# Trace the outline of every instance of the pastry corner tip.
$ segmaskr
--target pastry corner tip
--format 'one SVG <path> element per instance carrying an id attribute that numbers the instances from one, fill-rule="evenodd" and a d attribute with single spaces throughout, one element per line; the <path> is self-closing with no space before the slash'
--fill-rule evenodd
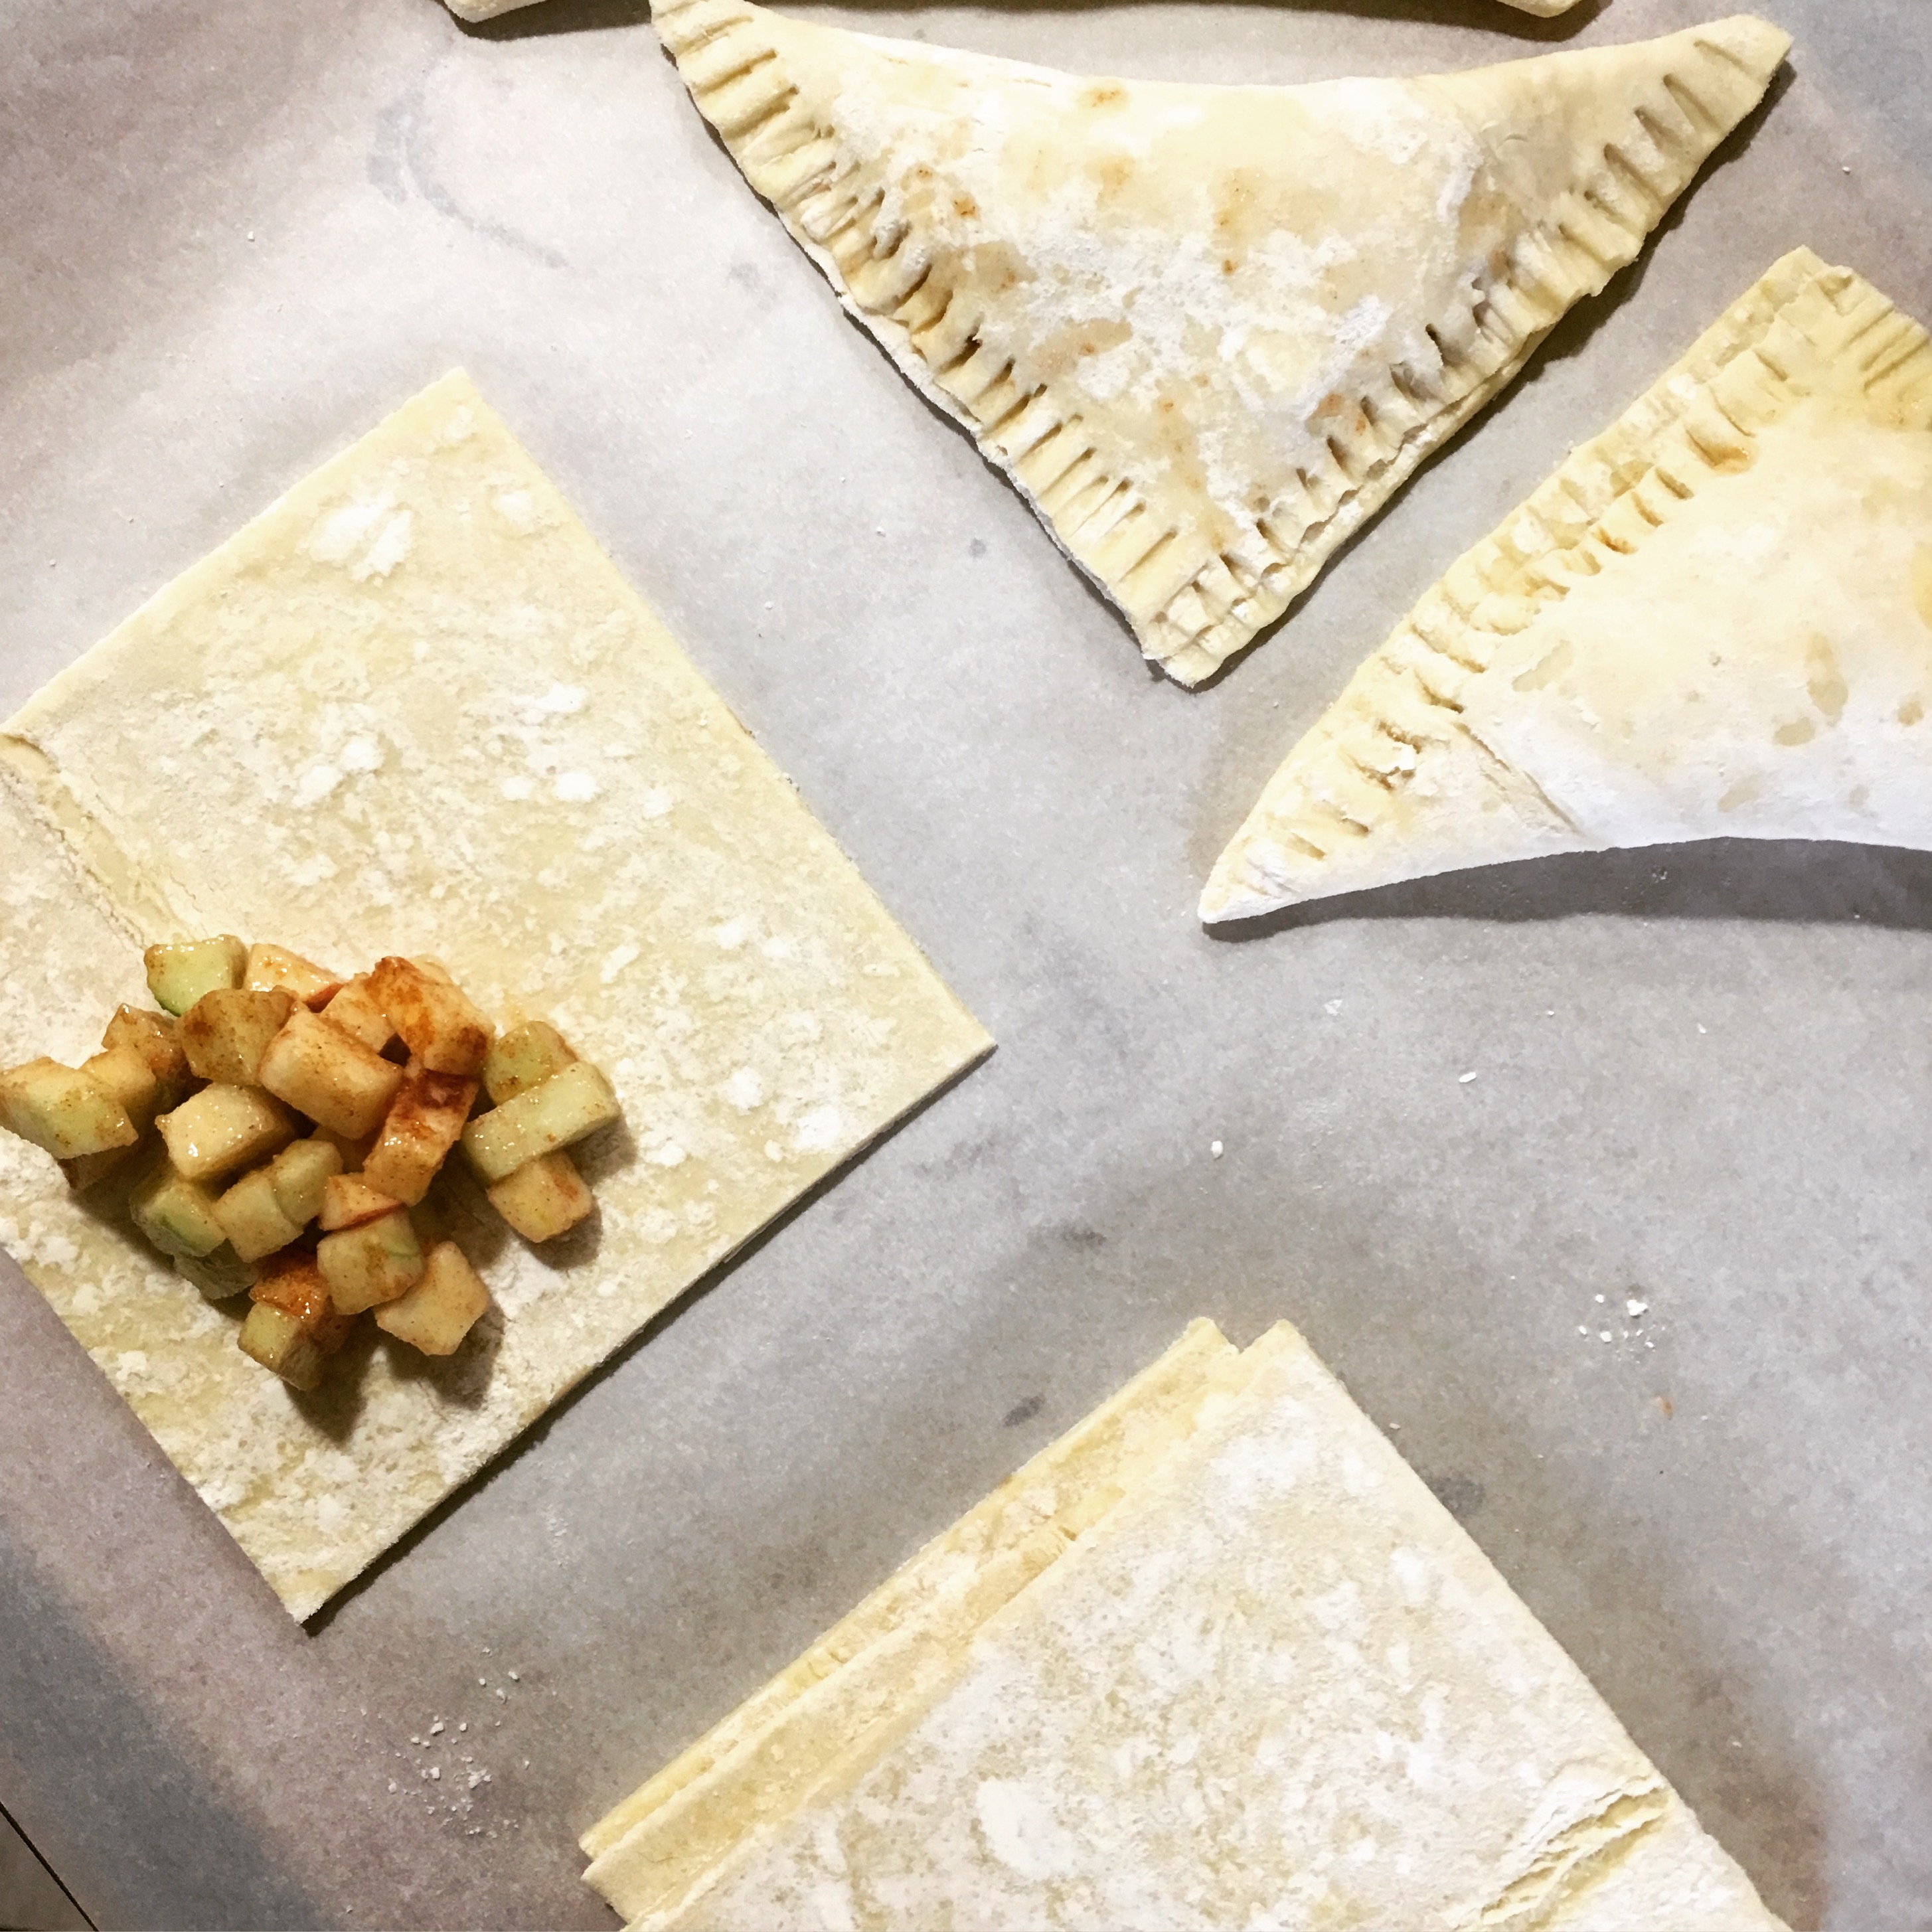
<path id="1" fill-rule="evenodd" d="M 1208 927 L 1227 925 L 1267 914 L 1292 902 L 1288 898 L 1261 894 L 1236 880 L 1218 866 L 1201 895 L 1196 910 L 1201 922 Z"/>
<path id="2" fill-rule="evenodd" d="M 1714 22 L 1698 32 L 1700 39 L 1714 43 L 1722 51 L 1749 68 L 1766 85 L 1786 59 L 1795 44 L 1790 32 L 1756 14 L 1746 12 Z"/>

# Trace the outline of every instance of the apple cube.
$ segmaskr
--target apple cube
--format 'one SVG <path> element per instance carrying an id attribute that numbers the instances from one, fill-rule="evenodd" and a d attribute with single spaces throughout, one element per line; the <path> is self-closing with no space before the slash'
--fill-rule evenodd
<path id="1" fill-rule="evenodd" d="M 315 1256 L 292 1250 L 258 1265 L 250 1292 L 256 1302 L 274 1306 L 296 1318 L 326 1353 L 333 1354 L 352 1332 L 354 1321 L 338 1312 Z"/>
<path id="2" fill-rule="evenodd" d="M 327 1004 L 343 983 L 340 977 L 285 948 L 272 944 L 257 944 L 249 947 L 242 983 L 245 988 L 258 991 L 286 991 L 296 1000 L 315 1009 Z"/>
<path id="3" fill-rule="evenodd" d="M 268 1046 L 297 1002 L 287 990 L 222 989 L 206 994 L 181 1018 L 178 1037 L 189 1067 L 196 1076 L 209 1081 L 238 1085 L 259 1085 L 259 1067 Z"/>
<path id="4" fill-rule="evenodd" d="M 541 1021 L 520 1024 L 505 1033 L 492 1044 L 483 1071 L 484 1084 L 492 1102 L 499 1105 L 562 1070 L 578 1058 L 554 1027 Z"/>
<path id="5" fill-rule="evenodd" d="M 44 1057 L 0 1074 L 0 1124 L 64 1162 L 134 1145 L 140 1133 L 124 1105 L 112 1092 L 86 1073 Z"/>
<path id="6" fill-rule="evenodd" d="M 125 1147 L 107 1150 L 59 1162 L 70 1189 L 77 1192 L 86 1191 L 122 1167 L 134 1149 Z"/>
<path id="7" fill-rule="evenodd" d="M 260 1084 L 323 1126 L 353 1139 L 376 1129 L 403 1081 L 404 1070 L 383 1059 L 359 1040 L 298 1005 L 270 1043 L 260 1063 Z"/>
<path id="8" fill-rule="evenodd" d="M 270 1168 L 261 1166 L 244 1174 L 215 1201 L 214 1216 L 235 1252 L 244 1261 L 257 1260 L 287 1246 L 300 1238 L 302 1226 L 284 1212 L 277 1198 Z"/>
<path id="9" fill-rule="evenodd" d="M 363 1165 L 363 1177 L 370 1185 L 410 1205 L 421 1202 L 439 1168 L 464 1132 L 478 1090 L 476 1079 L 432 1072 L 412 1061 L 373 1150 Z"/>
<path id="10" fill-rule="evenodd" d="M 325 1234 L 358 1227 L 394 1211 L 404 1204 L 370 1186 L 359 1176 L 338 1173 L 324 1183 L 318 1223 Z"/>
<path id="11" fill-rule="evenodd" d="M 294 1256 L 264 1268 L 250 1291 L 254 1303 L 237 1339 L 244 1352 L 299 1389 L 311 1389 L 318 1384 L 326 1358 L 338 1351 L 351 1331 L 352 1323 L 336 1314 L 325 1281 L 315 1263 L 305 1256 Z"/>
<path id="12" fill-rule="evenodd" d="M 446 1357 L 455 1352 L 477 1319 L 490 1306 L 490 1298 L 487 1288 L 455 1243 L 446 1240 L 437 1244 L 430 1252 L 421 1280 L 406 1294 L 376 1310 L 376 1324 L 386 1332 L 430 1356 Z"/>
<path id="13" fill-rule="evenodd" d="M 453 983 L 407 958 L 392 956 L 380 959 L 370 976 L 370 992 L 410 1052 L 428 1070 L 470 1077 L 479 1075 L 495 1032 L 487 1017 Z"/>
<path id="14" fill-rule="evenodd" d="M 382 1053 L 395 1036 L 388 1018 L 369 991 L 369 976 L 362 974 L 348 982 L 322 1010 L 324 1017 L 352 1034 L 375 1052 Z"/>
<path id="15" fill-rule="evenodd" d="M 296 1319 L 273 1304 L 259 1302 L 251 1307 L 237 1335 L 237 1343 L 242 1352 L 300 1391 L 311 1391 L 320 1384 L 326 1359 Z"/>
<path id="16" fill-rule="evenodd" d="M 326 1234 L 317 1246 L 316 1258 L 338 1313 L 350 1316 L 400 1297 L 422 1279 L 426 1262 L 408 1214 L 399 1208 L 388 1214 L 346 1229 Z"/>
<path id="17" fill-rule="evenodd" d="M 509 1226 L 526 1240 L 540 1244 L 555 1238 L 585 1220 L 596 1205 L 593 1195 L 567 1152 L 558 1150 L 528 1162 L 487 1190 L 489 1201 Z"/>
<path id="18" fill-rule="evenodd" d="M 80 1070 L 118 1100 L 139 1134 L 151 1124 L 162 1102 L 161 1084 L 146 1059 L 133 1048 L 106 1048 L 83 1061 Z"/>
<path id="19" fill-rule="evenodd" d="M 268 1169 L 278 1207 L 300 1228 L 320 1214 L 327 1181 L 342 1173 L 342 1156 L 334 1144 L 321 1138 L 298 1140 L 280 1150 Z"/>
<path id="20" fill-rule="evenodd" d="M 621 1108 L 608 1079 L 590 1063 L 579 1060 L 572 1063 L 471 1123 L 462 1136 L 466 1154 L 487 1186 L 500 1181 L 529 1161 L 575 1142 L 620 1118 Z"/>
<path id="21" fill-rule="evenodd" d="M 176 1173 L 170 1165 L 164 1164 L 136 1189 L 129 1202 L 136 1228 L 155 1247 L 170 1256 L 198 1258 L 209 1255 L 222 1244 L 226 1235 L 214 1212 L 215 1198 L 212 1190 Z"/>
<path id="22" fill-rule="evenodd" d="M 376 1132 L 353 1137 L 343 1135 L 326 1127 L 317 1126 L 314 1138 L 326 1141 L 337 1148 L 342 1159 L 344 1173 L 358 1172 L 374 1145 Z"/>
<path id="23" fill-rule="evenodd" d="M 206 1299 L 213 1303 L 226 1300 L 250 1290 L 257 1276 L 255 1266 L 244 1262 L 224 1244 L 203 1256 L 176 1256 L 172 1262 L 176 1273 L 194 1284 Z"/>
<path id="24" fill-rule="evenodd" d="M 178 1038 L 178 1023 L 172 1016 L 122 1004 L 110 1021 L 103 1036 L 103 1047 L 110 1052 L 127 1049 L 139 1054 L 154 1072 L 160 1090 L 158 1111 L 166 1111 L 185 1097 L 192 1084 L 193 1076 Z"/>
<path id="25" fill-rule="evenodd" d="M 172 1015 L 183 1014 L 208 991 L 241 986 L 248 952 L 242 941 L 232 934 L 150 946 L 144 954 L 148 986 L 157 1003 Z"/>
<path id="26" fill-rule="evenodd" d="M 173 1167 L 185 1178 L 200 1182 L 221 1179 L 271 1156 L 296 1136 L 296 1125 L 283 1108 L 258 1088 L 220 1084 L 208 1086 L 157 1121 Z"/>

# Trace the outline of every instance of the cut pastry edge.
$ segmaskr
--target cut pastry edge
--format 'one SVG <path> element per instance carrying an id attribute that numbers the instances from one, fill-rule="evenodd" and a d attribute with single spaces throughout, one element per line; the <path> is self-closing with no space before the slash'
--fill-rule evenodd
<path id="1" fill-rule="evenodd" d="M 586 1833 L 580 1843 L 593 1859 L 584 1876 L 627 1919 L 649 1923 L 674 1916 L 739 1867 L 803 1804 L 850 1786 L 882 1756 L 956 1677 L 977 1630 L 1004 1610 L 1246 1387 L 1261 1366 L 1294 1335 L 1285 1324 L 1238 1352 L 1210 1322 L 1197 1319 L 1168 1352 L 918 1553 L 795 1663 Z"/>
<path id="2" fill-rule="evenodd" d="M 1150 468 L 1106 461 L 1066 386 L 1028 372 L 1031 347 L 972 293 L 956 300 L 969 274 L 908 214 L 893 170 L 842 133 L 841 102 L 862 90 L 853 67 L 813 54 L 841 46 L 982 86 L 1069 84 L 1124 96 L 1135 87 L 799 23 L 742 0 L 662 0 L 652 17 L 695 102 L 752 186 L 911 382 L 971 434 L 982 456 L 1015 484 L 1066 555 L 1117 604 L 1148 657 L 1182 684 L 1201 683 L 1286 612 L 1340 545 L 1376 513 L 1420 464 L 1508 384 L 1562 315 L 1637 256 L 1652 229 L 1720 143 L 1760 101 L 1790 44 L 1788 34 L 1748 14 L 1648 43 L 1552 56 L 1390 88 L 1426 87 L 1496 157 L 1495 110 L 1526 68 L 1596 76 L 1623 102 L 1622 122 L 1546 208 L 1520 208 L 1513 248 L 1457 290 L 1457 310 L 1409 319 L 1434 344 L 1436 368 L 1387 367 L 1370 388 L 1322 404 L 1346 429 L 1322 437 L 1323 460 L 1218 542 L 1203 527 L 1226 516 L 1205 493 L 1181 515 L 1159 508 Z M 1190 88 L 1194 98 L 1304 91 Z"/>
<path id="3" fill-rule="evenodd" d="M 1876 423 L 1932 429 L 1932 338 L 1863 278 L 1801 248 L 1780 260 L 1608 430 L 1577 449 L 1497 530 L 1460 560 L 1419 602 L 1288 755 L 1214 867 L 1199 904 L 1207 923 L 1259 916 L 1303 902 L 1460 869 L 1552 854 L 1636 847 L 1700 836 L 1803 836 L 1729 821 L 1658 830 L 1654 836 L 1612 836 L 1563 807 L 1502 742 L 1494 696 L 1472 716 L 1478 685 L 1510 638 L 1557 611 L 1576 586 L 1599 578 L 1606 587 L 1640 580 L 1648 539 L 1687 504 L 1756 464 L 1760 441 L 1820 392 L 1843 388 Z M 1530 689 L 1541 674 L 1526 672 L 1513 688 Z"/>

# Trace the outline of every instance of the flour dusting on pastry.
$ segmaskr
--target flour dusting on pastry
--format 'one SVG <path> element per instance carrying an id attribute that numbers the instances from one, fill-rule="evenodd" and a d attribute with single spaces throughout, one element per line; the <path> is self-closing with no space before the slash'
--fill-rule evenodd
<path id="1" fill-rule="evenodd" d="M 1498 1932 L 1783 1932 L 1729 1858 L 1443 1506 L 1286 1324 L 1238 1352 L 1203 1322 L 1148 1372 L 920 1555 L 812 1650 L 586 1834 L 589 1880 L 639 1932 L 763 1932 L 801 1926 L 1222 1932 L 1235 1927 Z"/>
<path id="2" fill-rule="evenodd" d="M 1727 836 L 1836 839 L 1932 850 L 1932 343 L 1924 328 L 1859 277 L 1802 250 L 1783 260 L 1609 432 L 1576 451 L 1549 483 L 1429 592 L 1285 761 L 1214 871 L 1201 909 L 1213 921 L 1447 870 L 1534 856 Z"/>
<path id="3" fill-rule="evenodd" d="M 1462 75 L 1269 88 L 1196 86 L 1090 78 L 792 21 L 742 0 L 663 0 L 653 16 L 695 99 L 746 175 L 910 380 L 962 422 L 1028 497 L 1065 550 L 1114 598 L 1148 655 L 1183 682 L 1199 682 L 1288 608 L 1333 552 L 1453 430 L 1510 380 L 1550 326 L 1627 262 L 1718 143 L 1756 105 L 1790 43 L 1781 32 L 1748 16 L 1638 45 L 1555 55 Z"/>

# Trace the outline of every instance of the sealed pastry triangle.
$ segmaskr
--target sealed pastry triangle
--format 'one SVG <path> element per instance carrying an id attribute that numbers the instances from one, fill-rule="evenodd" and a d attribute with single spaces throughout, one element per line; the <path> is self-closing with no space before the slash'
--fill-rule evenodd
<path id="1" fill-rule="evenodd" d="M 741 0 L 660 0 L 653 16 L 696 100 L 750 181 L 916 386 L 970 430 L 986 456 L 1010 475 L 1064 548 L 1118 604 L 1148 656 L 1184 683 L 1202 680 L 1290 605 L 1330 554 L 1454 429 L 1508 383 L 1555 321 L 1625 265 L 1714 147 L 1760 99 L 1790 41 L 1778 29 L 1743 15 L 1646 44 L 1559 54 L 1449 76 L 1244 88 L 1094 80 L 791 21 Z"/>
<path id="2" fill-rule="evenodd" d="M 1545 1928 L 1547 1932 L 1776 1932 L 1778 1922 L 1546 1633 L 1293 1330 L 1282 1324 L 1244 1352 L 1198 1322 L 1168 1354 L 922 1552 L 796 1664 L 586 1834 L 591 1882 L 637 1927 L 753 1932 L 794 1926 L 1150 1928 Z"/>
<path id="3" fill-rule="evenodd" d="M 1201 904 L 1204 920 L 1238 919 L 1301 900 L 1523 856 L 1727 836 L 1835 839 L 1932 850 L 1932 344 L 1925 330 L 1857 275 L 1800 250 L 1780 262 L 1608 432 L 1581 448 L 1502 526 L 1432 589 L 1288 758 L 1216 867 Z"/>

